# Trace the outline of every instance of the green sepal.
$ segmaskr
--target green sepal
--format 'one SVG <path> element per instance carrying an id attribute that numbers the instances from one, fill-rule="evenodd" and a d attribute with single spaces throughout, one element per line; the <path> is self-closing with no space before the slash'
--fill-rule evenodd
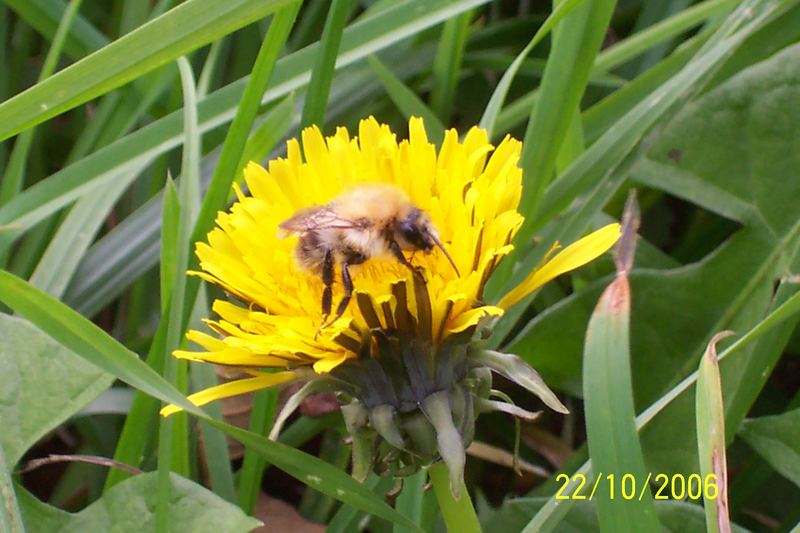
<path id="1" fill-rule="evenodd" d="M 365 482 L 373 464 L 374 452 L 374 445 L 377 433 L 368 427 L 368 411 L 360 402 L 354 401 L 349 404 L 343 405 L 341 409 L 347 430 L 352 439 L 352 465 L 351 474 L 353 478 L 360 482 Z"/>
<path id="2" fill-rule="evenodd" d="M 394 407 L 385 403 L 372 408 L 369 413 L 370 426 L 385 440 L 394 447 L 400 450 L 406 449 L 405 441 L 396 422 L 396 411 Z"/>
<path id="3" fill-rule="evenodd" d="M 422 402 L 421 409 L 430 420 L 437 432 L 437 448 L 448 469 L 449 474 L 451 491 L 455 499 L 459 499 L 461 486 L 463 481 L 463 474 L 466 458 L 464 442 L 454 422 L 451 408 L 449 391 L 441 391 L 430 395 Z"/>
<path id="4" fill-rule="evenodd" d="M 522 359 L 516 355 L 489 350 L 480 350 L 469 353 L 469 362 L 477 366 L 486 366 L 528 390 L 539 397 L 546 405 L 555 411 L 565 414 L 569 414 L 569 411 L 546 384 L 539 374 Z"/>

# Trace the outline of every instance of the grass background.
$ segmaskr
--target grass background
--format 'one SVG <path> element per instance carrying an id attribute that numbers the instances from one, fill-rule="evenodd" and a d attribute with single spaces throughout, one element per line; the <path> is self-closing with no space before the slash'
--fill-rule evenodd
<path id="1" fill-rule="evenodd" d="M 266 493 L 289 503 L 264 520 L 290 517 L 294 528 L 325 524 L 332 531 L 434 530 L 444 526 L 423 474 L 407 480 L 392 509 L 383 498 L 392 483 L 373 477 L 363 486 L 346 476 L 348 453 L 338 412 L 296 418 L 276 444 L 266 440 L 278 399 L 276 391 L 257 393 L 240 429 L 221 421 L 238 408 L 228 404 L 160 421 L 156 414 L 161 401 L 179 401 L 182 393 L 215 383 L 213 368 L 181 365 L 167 356 L 216 294 L 182 273 L 196 264 L 190 244 L 206 234 L 246 161 L 280 156 L 284 140 L 311 123 L 328 132 L 372 114 L 403 136 L 409 115 L 423 116 L 431 139 L 438 142 L 445 128 L 482 125 L 496 141 L 508 133 L 524 141 L 524 225 L 511 256 L 492 278 L 485 297 L 494 302 L 535 266 L 553 241 L 569 242 L 619 216 L 629 189 L 637 188 L 642 222 L 634 267 L 627 275 L 629 313 L 594 307 L 615 276 L 610 256 L 550 285 L 497 323 L 492 347 L 519 354 L 535 367 L 569 405 L 572 415 L 546 414 L 537 424 L 523 424 L 521 456 L 528 466 L 521 477 L 502 466 L 514 446 L 514 422 L 495 414 L 482 416 L 466 479 L 484 529 L 501 531 L 638 530 L 655 526 L 677 531 L 714 529 L 716 503 L 689 496 L 659 500 L 657 482 L 640 502 L 600 493 L 593 501 L 554 499 L 560 488 L 570 495 L 582 473 L 591 484 L 599 473 L 666 474 L 671 479 L 715 472 L 710 456 L 725 450 L 730 517 L 737 528 L 788 531 L 800 521 L 800 445 L 798 248 L 800 227 L 800 2 L 789 0 L 564 0 L 555 2 L 482 0 L 321 1 L 257 0 L 119 1 L 5 0 L 0 6 L 0 266 L 0 296 L 8 314 L 0 315 L 0 498 L 0 524 L 9 531 L 106 530 L 113 526 L 180 531 L 247 531 L 264 515 Z M 49 464 L 23 474 L 26 463 L 50 453 L 111 457 L 149 473 L 136 476 L 83 462 Z M 521 406 L 536 409 L 534 400 L 507 383 L 499 383 Z M 710 345 L 714 335 L 730 328 L 737 336 Z M 245 445 L 229 451 L 227 434 Z"/>

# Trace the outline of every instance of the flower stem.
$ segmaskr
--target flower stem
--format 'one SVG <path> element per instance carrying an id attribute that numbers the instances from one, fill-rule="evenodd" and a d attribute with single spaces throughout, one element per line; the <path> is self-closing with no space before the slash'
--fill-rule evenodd
<path id="1" fill-rule="evenodd" d="M 448 470 L 445 464 L 440 462 L 430 467 L 428 471 L 447 530 L 452 533 L 480 533 L 481 529 L 478 519 L 466 486 L 462 479 L 460 490 L 460 499 L 455 499 L 452 494 Z"/>

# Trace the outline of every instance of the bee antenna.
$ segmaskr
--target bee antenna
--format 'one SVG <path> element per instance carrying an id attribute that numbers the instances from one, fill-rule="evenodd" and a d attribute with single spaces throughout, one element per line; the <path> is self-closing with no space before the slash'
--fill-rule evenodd
<path id="1" fill-rule="evenodd" d="M 446 249 L 436 235 L 432 232 L 428 232 L 431 238 L 438 248 L 440 248 L 449 261 L 456 273 L 458 277 L 462 277 L 454 261 Z"/>

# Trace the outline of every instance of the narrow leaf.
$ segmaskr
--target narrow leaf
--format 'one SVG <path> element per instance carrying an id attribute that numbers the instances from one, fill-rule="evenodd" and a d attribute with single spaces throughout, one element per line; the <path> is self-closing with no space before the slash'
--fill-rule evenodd
<path id="1" fill-rule="evenodd" d="M 585 404 L 587 439 L 594 477 L 592 490 L 602 529 L 610 531 L 658 531 L 659 527 L 636 427 L 630 366 L 630 345 L 629 334 L 630 312 L 630 290 L 628 275 L 632 262 L 638 222 L 638 209 L 633 198 L 626 208 L 622 233 L 616 257 L 618 271 L 616 279 L 603 292 L 588 325 L 584 353 L 583 390 Z M 625 478 L 631 479 L 626 492 Z"/>
<path id="2" fill-rule="evenodd" d="M 446 21 L 443 27 L 435 60 L 433 66 L 430 105 L 432 110 L 444 124 L 448 124 L 455 93 L 461 70 L 461 64 L 470 23 L 473 14 L 470 10 L 458 16 L 453 17 Z"/>
<path id="3" fill-rule="evenodd" d="M 131 32 L 89 56 L 0 105 L 0 141 L 77 106 L 126 83 L 188 52 L 215 40 L 273 12 L 290 0 L 191 0 L 181 4 L 167 13 Z"/>
<path id="4" fill-rule="evenodd" d="M 422 118 L 431 141 L 435 144 L 440 144 L 444 136 L 444 126 L 435 113 L 407 86 L 388 69 L 375 55 L 368 57 L 369 64 L 380 80 L 390 98 L 402 113 L 407 120 L 416 115 Z"/>
<path id="5" fill-rule="evenodd" d="M 350 0 L 332 0 L 321 38 L 310 80 L 304 105 L 301 121 L 301 129 L 315 124 L 322 129 L 329 93 L 343 32 L 350 10 Z"/>
<path id="6" fill-rule="evenodd" d="M 709 533 L 729 533 L 731 529 L 728 509 L 725 422 L 719 366 L 717 357 L 716 344 L 722 339 L 733 334 L 730 330 L 716 334 L 709 343 L 699 365 L 696 389 L 696 426 L 701 477 L 704 487 L 703 496 L 706 518 L 706 528 Z M 708 489 L 713 486 L 713 492 Z"/>

